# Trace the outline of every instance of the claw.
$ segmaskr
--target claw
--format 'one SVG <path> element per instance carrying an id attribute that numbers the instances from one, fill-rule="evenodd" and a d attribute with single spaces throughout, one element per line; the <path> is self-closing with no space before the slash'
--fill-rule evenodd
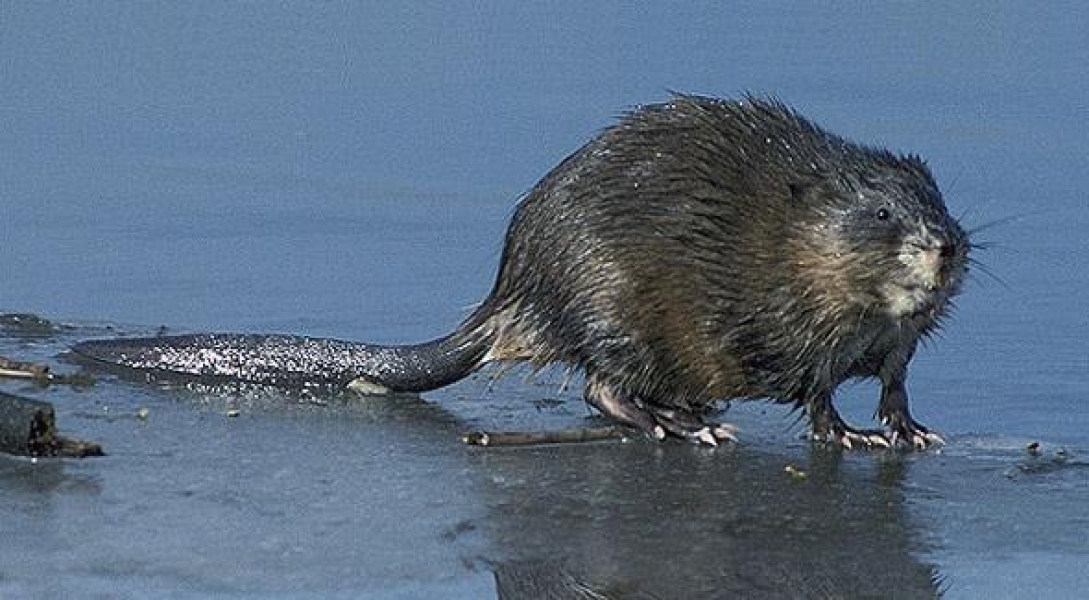
<path id="1" fill-rule="evenodd" d="M 853 450 L 857 448 L 890 448 L 894 443 L 888 437 L 887 433 L 871 430 L 855 430 L 844 423 L 840 422 L 831 427 L 829 431 L 813 433 L 811 437 L 816 441 L 837 444 L 848 450 Z"/>
<path id="2" fill-rule="evenodd" d="M 718 441 L 711 431 L 710 427 L 706 426 L 695 432 L 690 434 L 693 439 L 713 447 L 718 445 Z"/>
<path id="3" fill-rule="evenodd" d="M 872 446 L 878 446 L 884 448 L 890 448 L 891 444 L 889 440 L 883 435 L 879 434 L 873 434 L 867 437 L 868 443 Z"/>
<path id="4" fill-rule="evenodd" d="M 945 445 L 944 439 L 940 436 L 934 433 L 926 431 L 917 431 L 912 434 L 913 447 L 917 450 L 925 450 L 933 446 L 938 446 Z"/>
<path id="5" fill-rule="evenodd" d="M 892 427 L 888 435 L 894 446 L 897 441 L 902 441 L 916 451 L 923 451 L 936 446 L 946 445 L 944 439 L 939 435 L 930 431 L 925 427 L 910 419 L 910 418 L 905 421 L 899 421 L 899 425 Z M 893 420 L 894 424 L 898 421 Z"/>
<path id="6" fill-rule="evenodd" d="M 712 435 L 718 440 L 723 441 L 727 441 L 737 443 L 738 441 L 736 436 L 737 428 L 731 424 L 723 423 L 719 423 L 714 426 L 711 431 Z"/>

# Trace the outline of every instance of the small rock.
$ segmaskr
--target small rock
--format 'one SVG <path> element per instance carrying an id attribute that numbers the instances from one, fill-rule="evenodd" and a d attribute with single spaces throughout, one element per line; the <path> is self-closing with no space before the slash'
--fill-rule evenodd
<path id="1" fill-rule="evenodd" d="M 791 464 L 784 467 L 784 471 L 793 477 L 797 479 L 805 479 L 808 475 L 803 471 Z"/>

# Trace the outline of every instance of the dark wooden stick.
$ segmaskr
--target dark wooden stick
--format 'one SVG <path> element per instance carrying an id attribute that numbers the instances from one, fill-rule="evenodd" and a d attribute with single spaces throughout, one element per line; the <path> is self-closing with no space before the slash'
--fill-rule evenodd
<path id="1" fill-rule="evenodd" d="M 60 374 L 51 372 L 49 366 L 45 364 L 17 361 L 0 356 L 0 378 L 32 379 L 35 383 L 46 385 L 70 385 L 78 387 L 84 387 L 93 385 L 95 379 L 83 371 L 71 374 Z"/>
<path id="2" fill-rule="evenodd" d="M 462 436 L 462 441 L 468 445 L 491 446 L 516 446 L 567 443 L 581 443 L 613 439 L 624 439 L 630 435 L 630 431 L 622 427 L 614 426 L 605 426 L 601 427 L 575 428 L 570 429 L 534 432 L 498 432 L 476 431 L 467 433 Z"/>
<path id="3" fill-rule="evenodd" d="M 0 355 L 0 376 L 18 378 L 47 379 L 51 378 L 48 365 L 11 360 Z"/>
<path id="4" fill-rule="evenodd" d="M 80 457 L 104 455 L 101 446 L 91 443 L 67 439 L 57 434 L 55 426 L 55 414 L 53 406 L 49 403 L 0 392 L 0 452 L 24 456 L 40 457 L 45 456 Z"/>

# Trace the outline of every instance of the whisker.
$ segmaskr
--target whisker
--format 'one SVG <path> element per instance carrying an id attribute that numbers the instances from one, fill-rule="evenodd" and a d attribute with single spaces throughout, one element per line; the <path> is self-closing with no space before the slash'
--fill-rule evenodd
<path id="1" fill-rule="evenodd" d="M 958 222 L 962 223 L 966 220 L 972 215 L 973 207 L 969 206 L 965 207 L 957 217 Z"/>
<path id="2" fill-rule="evenodd" d="M 965 171 L 963 167 L 960 167 L 952 176 L 948 183 L 942 186 L 944 190 L 948 193 L 953 193 L 956 189 Z M 965 210 L 967 211 L 967 207 Z"/>
<path id="3" fill-rule="evenodd" d="M 966 206 L 962 209 L 958 218 L 958 222 L 963 224 L 970 221 L 979 216 L 988 214 L 988 208 L 993 207 L 996 203 L 996 198 L 987 198 L 984 202 L 977 204 L 971 204 Z"/>
<path id="4" fill-rule="evenodd" d="M 970 237 L 987 230 L 997 227 L 1020 221 L 1030 217 L 1039 216 L 1045 213 L 1045 211 L 1034 211 L 1030 212 L 1020 213 L 998 218 L 981 224 L 966 230 L 967 235 Z"/>
<path id="5" fill-rule="evenodd" d="M 982 273 L 988 277 L 988 278 L 1001 286 L 1008 291 L 1013 291 L 1013 288 L 1004 280 L 993 272 L 988 266 L 977 259 L 973 258 L 969 258 L 970 274 L 973 274 L 977 272 Z"/>

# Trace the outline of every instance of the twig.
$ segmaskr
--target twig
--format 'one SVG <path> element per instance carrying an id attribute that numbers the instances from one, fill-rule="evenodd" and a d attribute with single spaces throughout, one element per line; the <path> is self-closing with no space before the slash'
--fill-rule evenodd
<path id="1" fill-rule="evenodd" d="M 51 385 L 69 385 L 79 387 L 86 387 L 94 384 L 94 378 L 84 372 L 69 374 L 52 373 L 49 366 L 45 364 L 16 361 L 0 356 L 0 378 L 28 379 L 40 384 Z"/>
<path id="2" fill-rule="evenodd" d="M 604 426 L 535 432 L 498 432 L 476 431 L 467 433 L 462 436 L 462 441 L 468 445 L 491 446 L 519 446 L 564 443 L 582 443 L 612 439 L 625 439 L 630 435 L 630 431 L 624 428 L 616 426 Z"/>
<path id="3" fill-rule="evenodd" d="M 14 378 L 27 378 L 32 379 L 47 380 L 52 377 L 49 371 L 49 366 L 42 364 L 17 361 L 0 356 L 0 376 Z"/>

